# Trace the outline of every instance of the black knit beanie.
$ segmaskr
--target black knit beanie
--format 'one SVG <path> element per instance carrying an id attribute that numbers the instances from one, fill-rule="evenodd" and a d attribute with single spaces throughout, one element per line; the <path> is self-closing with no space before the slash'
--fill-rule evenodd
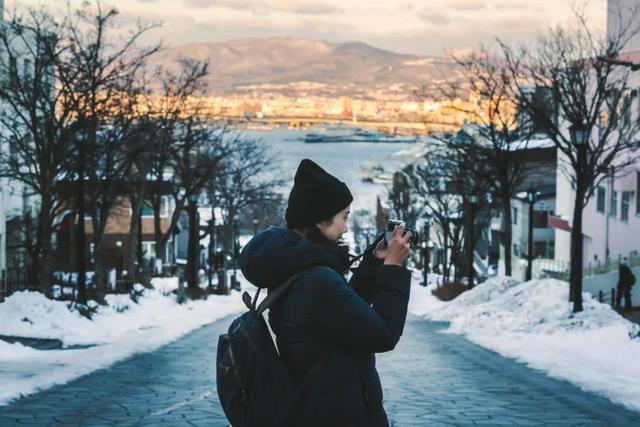
<path id="1" fill-rule="evenodd" d="M 345 183 L 339 180 L 327 172 L 314 162 L 308 159 L 303 159 L 298 168 L 294 180 L 294 185 L 290 193 L 285 217 L 288 228 L 304 227 L 313 225 L 319 222 L 329 219 L 349 205 L 353 201 L 353 197 Z"/>

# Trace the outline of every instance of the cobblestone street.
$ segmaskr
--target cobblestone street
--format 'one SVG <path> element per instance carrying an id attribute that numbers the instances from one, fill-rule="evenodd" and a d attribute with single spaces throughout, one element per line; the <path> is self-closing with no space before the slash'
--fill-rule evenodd
<path id="1" fill-rule="evenodd" d="M 593 394 L 584 392 L 569 383 L 552 379 L 523 365 L 504 358 L 454 335 L 437 333 L 446 325 L 426 321 L 410 316 L 402 339 L 395 351 L 378 357 L 378 365 L 385 392 L 385 404 L 392 426 L 481 425 L 491 426 L 538 425 L 628 426 L 637 425 L 640 415 Z M 177 341 L 154 352 L 135 356 L 105 369 L 80 378 L 66 385 L 55 387 L 0 408 L 0 425 L 59 426 L 181 426 L 226 426 L 226 420 L 218 404 L 215 389 L 215 347 L 218 335 L 224 331 L 231 319 L 227 318 L 197 330 Z"/>

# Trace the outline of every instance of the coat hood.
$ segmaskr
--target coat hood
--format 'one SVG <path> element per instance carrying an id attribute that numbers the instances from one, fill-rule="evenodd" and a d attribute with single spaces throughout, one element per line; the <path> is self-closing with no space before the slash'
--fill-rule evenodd
<path id="1" fill-rule="evenodd" d="M 240 255 L 239 262 L 241 270 L 245 278 L 259 288 L 271 288 L 277 286 L 296 273 L 318 265 L 330 267 L 341 274 L 345 269 L 344 257 L 338 245 L 328 245 L 315 243 L 305 237 L 290 229 L 275 227 L 270 227 L 255 235 L 245 246 Z"/>

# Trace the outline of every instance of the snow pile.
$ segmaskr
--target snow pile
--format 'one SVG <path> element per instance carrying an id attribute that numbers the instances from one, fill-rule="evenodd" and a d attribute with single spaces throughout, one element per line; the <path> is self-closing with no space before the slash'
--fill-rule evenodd
<path id="1" fill-rule="evenodd" d="M 189 301 L 184 304 L 178 304 L 175 295 L 167 292 L 174 282 L 162 279 L 158 284 L 158 289 L 145 289 L 136 304 L 126 295 L 107 295 L 108 306 L 98 306 L 91 320 L 82 317 L 75 311 L 70 311 L 65 302 L 48 300 L 37 292 L 23 292 L 15 293 L 0 305 L 0 335 L 58 339 L 66 345 L 94 345 L 90 348 L 41 351 L 17 344 L 9 344 L 0 340 L 0 359 L 4 367 L 0 372 L 0 404 L 7 404 L 11 399 L 58 384 L 64 383 L 98 369 L 105 368 L 117 361 L 136 353 L 151 351 L 178 338 L 195 329 L 232 314 L 237 314 L 245 309 L 239 293 L 234 292 L 229 296 L 211 296 L 206 300 Z"/>
<path id="2" fill-rule="evenodd" d="M 420 285 L 423 279 L 422 273 L 418 270 L 414 270 L 409 304 L 408 309 L 412 314 L 422 317 L 446 305 L 446 303 L 441 301 L 433 296 L 431 293 L 440 277 L 432 274 L 428 275 L 429 286 L 425 287 Z"/>
<path id="3" fill-rule="evenodd" d="M 437 304 L 429 302 L 421 309 L 411 309 L 414 313 L 434 320 L 451 322 L 448 332 L 462 334 L 472 341 L 501 354 L 521 361 L 554 377 L 570 381 L 584 389 L 601 394 L 634 410 L 640 410 L 640 328 L 618 315 L 611 307 L 592 298 L 590 294 L 584 293 L 584 311 L 576 314 L 572 313 L 572 304 L 568 302 L 568 283 L 552 279 L 548 279 L 519 283 L 509 278 L 493 278 L 448 303 Z"/>
<path id="4" fill-rule="evenodd" d="M 165 295 L 169 295 L 172 291 L 178 289 L 179 285 L 179 277 L 158 277 L 156 278 L 152 278 L 151 281 L 153 287 L 161 292 Z"/>

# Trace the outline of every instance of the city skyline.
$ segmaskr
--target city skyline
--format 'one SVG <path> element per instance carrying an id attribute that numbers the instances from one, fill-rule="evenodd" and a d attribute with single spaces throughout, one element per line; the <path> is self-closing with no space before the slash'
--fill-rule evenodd
<path id="1" fill-rule="evenodd" d="M 222 43 L 232 40 L 248 38 L 274 38 L 296 37 L 327 41 L 333 43 L 360 41 L 395 52 L 422 55 L 441 56 L 445 51 L 474 48 L 482 44 L 490 44 L 498 37 L 512 43 L 530 40 L 550 26 L 571 20 L 573 0 L 541 0 L 535 3 L 517 0 L 438 0 L 423 4 L 405 1 L 394 4 L 361 0 L 315 0 L 309 1 L 279 0 L 126 0 L 118 2 L 102 1 L 103 5 L 116 5 L 120 13 L 119 21 L 124 32 L 135 24 L 137 20 L 163 24 L 146 35 L 145 42 L 162 40 L 164 46 L 177 46 L 188 43 Z M 595 31 L 605 31 L 607 0 L 592 0 L 585 5 L 585 14 Z M 5 2 L 5 14 L 17 7 L 45 4 L 40 0 L 10 0 Z M 64 9 L 66 1 L 46 2 L 49 8 Z M 81 0 L 70 0 L 72 7 L 80 4 Z"/>

